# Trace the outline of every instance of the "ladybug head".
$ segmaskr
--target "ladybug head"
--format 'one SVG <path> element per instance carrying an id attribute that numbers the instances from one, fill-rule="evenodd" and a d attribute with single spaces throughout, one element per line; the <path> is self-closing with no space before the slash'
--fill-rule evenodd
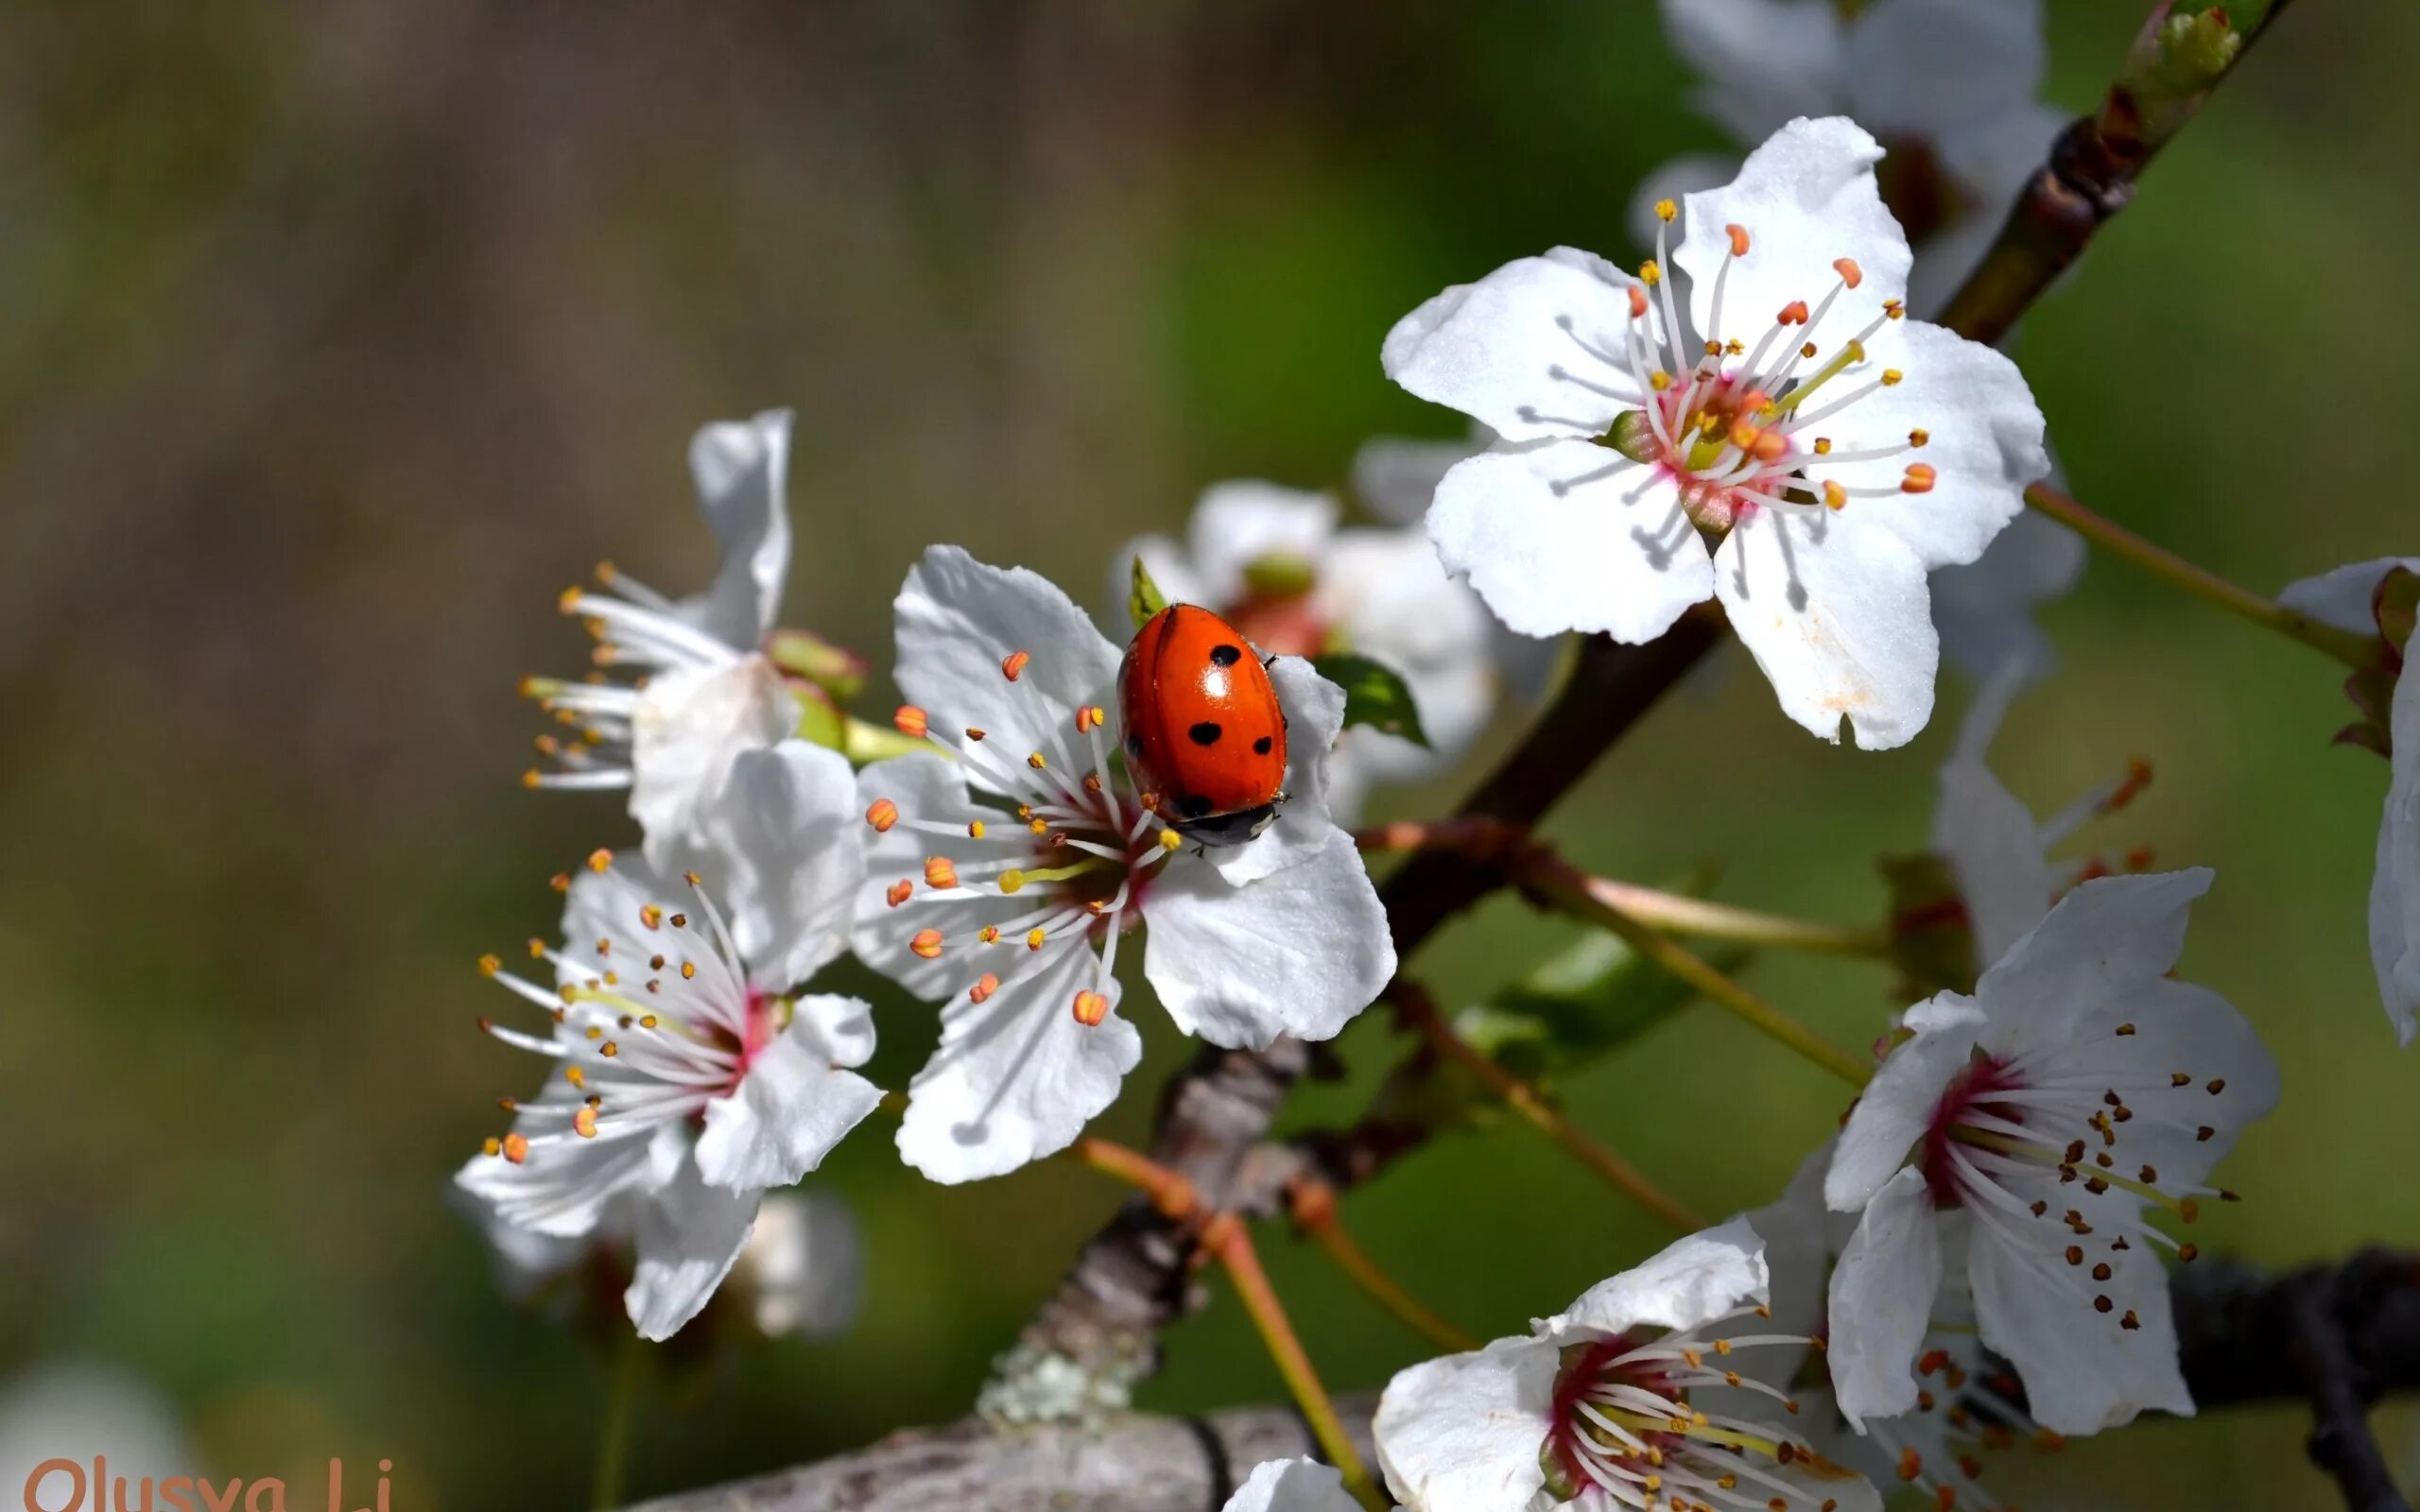
<path id="1" fill-rule="evenodd" d="M 1172 827 L 1182 835 L 1204 847 L 1224 848 L 1243 845 L 1259 836 L 1275 821 L 1284 795 L 1280 794 L 1276 800 L 1252 808 L 1176 820 Z"/>

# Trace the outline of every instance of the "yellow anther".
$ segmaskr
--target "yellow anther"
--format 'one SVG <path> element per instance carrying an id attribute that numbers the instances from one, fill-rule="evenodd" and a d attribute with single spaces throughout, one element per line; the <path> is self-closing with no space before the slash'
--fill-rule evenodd
<path id="1" fill-rule="evenodd" d="M 1893 369 L 1887 369 L 1880 374 L 1880 382 L 1885 387 L 1894 387 L 1903 381 L 1904 374 L 1901 370 Z"/>
<path id="2" fill-rule="evenodd" d="M 1038 951 L 1042 949 L 1047 937 L 1046 929 L 1038 926 L 1029 931 L 1025 939 L 1029 950 Z"/>
<path id="3" fill-rule="evenodd" d="M 1818 345 L 1810 341 L 1803 344 L 1800 350 L 1803 358 L 1812 359 L 1818 354 Z"/>
<path id="4" fill-rule="evenodd" d="M 618 1054 L 618 1043 L 612 1040 L 607 1040 L 600 1046 L 599 1055 L 609 1058 L 616 1057 Z"/>
<path id="5" fill-rule="evenodd" d="M 875 800 L 866 811 L 865 816 L 868 823 L 878 833 L 888 833 L 895 824 L 899 816 L 899 811 L 894 801 L 886 798 Z"/>
<path id="6" fill-rule="evenodd" d="M 583 1068 L 574 1065 L 566 1068 L 565 1077 L 568 1083 L 578 1089 L 585 1091 L 585 1077 Z"/>
<path id="7" fill-rule="evenodd" d="M 528 1140 L 517 1131 L 506 1135 L 501 1142 L 502 1154 L 510 1163 L 519 1164 L 526 1161 L 528 1150 Z"/>
<path id="8" fill-rule="evenodd" d="M 1737 338 L 1730 338 L 1723 343 L 1723 351 L 1725 354 L 1734 355 L 1741 355 L 1745 350 L 1743 342 Z"/>
<path id="9" fill-rule="evenodd" d="M 926 885 L 938 889 L 947 889 L 957 887 L 959 881 L 952 859 L 942 856 L 935 856 L 926 858 L 924 869 Z"/>
<path id="10" fill-rule="evenodd" d="M 1105 1018 L 1109 1005 L 1105 994 L 1084 989 L 1076 994 L 1072 1007 L 1073 1014 L 1077 1022 L 1088 1027 L 1098 1025 Z"/>
<path id="11" fill-rule="evenodd" d="M 586 860 L 586 864 L 591 872 L 603 873 L 609 869 L 612 862 L 612 852 L 606 849 L 600 848 L 591 852 Z"/>
<path id="12" fill-rule="evenodd" d="M 1828 455 L 1832 448 L 1832 442 L 1830 438 L 1818 437 L 1812 443 L 1812 450 L 1816 455 Z"/>
<path id="13" fill-rule="evenodd" d="M 997 879 L 997 885 L 1002 894 L 1015 894 L 1026 885 L 1027 877 L 1022 869 L 1011 868 L 1001 873 Z"/>
<path id="14" fill-rule="evenodd" d="M 1668 224 L 1676 219 L 1679 210 L 1676 201 L 1668 198 L 1658 199 L 1654 204 L 1653 211 L 1659 220 Z"/>
<path id="15" fill-rule="evenodd" d="M 1923 428 L 1914 428 L 1908 435 L 1909 443 L 1911 447 L 1922 448 L 1929 442 L 1929 432 Z"/>
<path id="16" fill-rule="evenodd" d="M 1182 836 L 1173 829 L 1163 829 L 1159 834 L 1159 843 L 1166 850 L 1172 851 L 1181 848 L 1184 842 Z"/>
<path id="17" fill-rule="evenodd" d="M 640 920 L 647 929 L 653 930 L 660 928 L 664 916 L 662 908 L 652 903 L 643 904 L 639 912 Z"/>
<path id="18" fill-rule="evenodd" d="M 943 937 L 938 930 L 928 928 L 917 932 L 911 938 L 909 945 L 911 952 L 922 958 L 930 959 L 936 958 L 942 953 Z"/>
<path id="19" fill-rule="evenodd" d="M 1672 375 L 1659 369 L 1651 371 L 1649 376 L 1650 387 L 1654 392 L 1661 393 L 1668 390 L 1673 381 Z"/>
<path id="20" fill-rule="evenodd" d="M 979 839 L 984 838 L 986 826 L 984 820 L 977 819 L 970 822 L 967 828 L 967 832 L 971 839 Z"/>
<path id="21" fill-rule="evenodd" d="M 656 1016 L 650 1014 L 641 1016 L 637 1021 L 639 1028 L 652 1030 L 658 1027 L 660 1022 Z"/>
<path id="22" fill-rule="evenodd" d="M 1035 817 L 1028 820 L 1028 827 L 1032 833 L 1039 835 L 1046 833 L 1048 828 L 1046 821 L 1039 817 Z"/>
<path id="23" fill-rule="evenodd" d="M 902 734 L 913 739 L 925 738 L 929 729 L 929 721 L 925 711 L 918 706 L 902 704 L 894 713 L 894 728 Z"/>
<path id="24" fill-rule="evenodd" d="M 1027 760 L 1029 767 L 1036 770 L 1043 770 L 1046 768 L 1046 761 L 1041 752 L 1037 751 L 1029 754 Z"/>
<path id="25" fill-rule="evenodd" d="M 497 1137 L 490 1136 L 483 1141 L 481 1148 L 484 1155 L 493 1158 L 501 1154 L 502 1143 Z"/>
<path id="26" fill-rule="evenodd" d="M 1843 509 L 1848 502 L 1848 496 L 1843 487 L 1836 480 L 1826 479 L 1823 484 L 1823 499 L 1827 507 L 1836 511 Z"/>
<path id="27" fill-rule="evenodd" d="M 583 1139 L 595 1139 L 597 1131 L 597 1115 L 595 1108 L 584 1106 L 575 1112 L 572 1124 L 575 1132 Z"/>
<path id="28" fill-rule="evenodd" d="M 1913 495 L 1931 491 L 1937 481 L 1936 470 L 1928 464 L 1916 463 L 1907 466 L 1900 490 Z"/>
<path id="29" fill-rule="evenodd" d="M 1861 341 L 1857 339 L 1852 339 L 1844 347 L 1841 359 L 1846 363 L 1854 363 L 1865 360 L 1867 352 Z"/>
<path id="30" fill-rule="evenodd" d="M 558 598 L 559 610 L 565 613 L 577 612 L 585 596 L 585 592 L 581 587 L 575 585 L 562 591 Z"/>
<path id="31" fill-rule="evenodd" d="M 1904 318 L 1905 311 L 1904 301 L 1896 299 L 1884 301 L 1883 308 L 1887 318 L 1893 319 Z"/>
<path id="32" fill-rule="evenodd" d="M 1642 264 L 1638 271 L 1638 277 L 1648 287 L 1654 287 L 1660 284 L 1662 276 L 1661 268 L 1654 260 L 1651 259 Z"/>
<path id="33" fill-rule="evenodd" d="M 501 960 L 496 954 L 490 953 L 479 955 L 477 965 L 482 975 L 493 976 L 500 968 Z"/>
<path id="34" fill-rule="evenodd" d="M 536 790 L 543 786 L 543 774 L 535 768 L 526 769 L 521 778 L 521 783 L 526 789 Z"/>
<path id="35" fill-rule="evenodd" d="M 977 937 L 979 942 L 988 945 L 997 943 L 1000 937 L 1000 932 L 997 926 L 987 926 L 978 931 Z"/>
<path id="36" fill-rule="evenodd" d="M 1863 275 L 1859 265 L 1853 259 L 1844 257 L 1835 260 L 1833 266 L 1847 288 L 1854 290 L 1861 284 Z"/>

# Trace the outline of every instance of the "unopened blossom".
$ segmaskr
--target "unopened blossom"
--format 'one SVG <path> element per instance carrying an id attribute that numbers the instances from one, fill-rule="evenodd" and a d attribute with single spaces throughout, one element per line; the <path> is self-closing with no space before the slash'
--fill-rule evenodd
<path id="1" fill-rule="evenodd" d="M 2386 715 L 2392 777 L 2379 832 L 2368 921 L 2374 968 L 2385 1010 L 2405 1048 L 2420 1038 L 2420 679 L 2407 674 L 2412 655 L 2420 649 L 2420 631 L 2413 631 L 2399 647 L 2390 643 L 2381 648 L 2394 684 Z M 2381 631 L 2375 601 L 2389 574 L 2398 569 L 2420 572 L 2420 558 L 2390 558 L 2351 565 L 2288 586 L 2278 602 L 2342 630 L 2367 635 Z"/>
<path id="2" fill-rule="evenodd" d="M 1130 565 L 1138 556 L 1167 600 L 1197 604 L 1221 614 L 1266 654 L 1310 657 L 1346 651 L 1367 656 L 1400 675 L 1412 695 L 1427 747 L 1368 726 L 1342 730 L 1330 757 L 1328 805 L 1341 821 L 1356 818 L 1370 785 L 1432 776 L 1461 754 L 1486 725 L 1498 693 L 1491 653 L 1494 624 L 1469 589 L 1447 578 L 1424 530 L 1339 527 L 1337 503 L 1326 495 L 1252 480 L 1216 484 L 1197 503 L 1184 542 L 1153 534 L 1130 542 L 1112 562 L 1115 620 L 1122 625 Z"/>
<path id="3" fill-rule="evenodd" d="M 528 786 L 556 789 L 628 789 L 628 811 L 644 830 L 649 860 L 669 866 L 676 847 L 694 842 L 697 816 L 719 796 L 736 755 L 772 745 L 796 731 L 803 710 L 763 646 L 778 617 L 792 548 L 785 490 L 791 420 L 789 411 L 768 411 L 748 421 L 708 424 L 692 440 L 690 462 L 701 509 L 719 544 L 720 564 L 707 592 L 676 601 L 608 565 L 599 567 L 600 589 L 565 591 L 560 607 L 583 622 L 595 639 L 596 674 L 587 679 L 525 678 L 522 692 L 557 716 L 564 730 L 540 739 L 540 748 L 559 769 L 527 773 Z"/>
<path id="4" fill-rule="evenodd" d="M 1916 254 L 1908 298 L 1921 314 L 1937 310 L 1973 270 L 2067 117 L 2035 97 L 2047 64 L 2041 0 L 1883 0 L 1849 8 L 1829 0 L 1661 0 L 1666 31 L 1674 48 L 1702 77 L 1692 101 L 1744 146 L 1754 146 L 1796 116 L 1845 115 L 1879 139 L 1889 155 L 1882 171 L 1886 200 L 1905 226 Z M 1737 164 L 1720 154 L 1691 154 L 1651 175 L 1632 215 L 1649 239 L 1652 201 L 1723 181 Z"/>
<path id="5" fill-rule="evenodd" d="M 1929 718 L 1939 646 L 1928 610 L 1927 571 L 1976 559 L 2021 507 L 2022 490 L 2048 471 L 2041 415 L 2017 369 L 1998 352 L 1905 316 L 1908 248 L 1876 189 L 1876 143 L 1847 120 L 1793 121 L 1750 157 L 1734 183 L 1663 206 L 1656 256 L 1634 274 L 1570 248 L 1518 261 L 1428 301 L 1391 331 L 1381 354 L 1388 373 L 1413 393 L 1463 410 L 1500 434 L 1498 446 L 1452 469 L 1439 486 L 1427 521 L 1441 556 L 1511 627 L 1530 635 L 1599 630 L 1634 644 L 1657 639 L 1694 603 L 1716 596 L 1794 721 L 1830 740 L 1846 719 L 1862 747 L 1902 745 Z"/>
<path id="6" fill-rule="evenodd" d="M 1584 1294 L 1565 1314 L 1534 1321 L 1531 1333 L 1414 1366 L 1395 1376 L 1381 1399 L 1374 1425 L 1375 1447 L 1391 1490 L 1412 1512 L 1522 1512 L 1544 1506 L 1660 1508 L 1671 1503 L 1804 1512 L 1866 1512 L 1881 1505 L 1870 1483 L 1818 1454 L 1797 1425 L 1803 1406 L 1785 1383 L 1814 1341 L 1772 1324 L 1763 1240 L 1744 1218 L 1687 1238 Z"/>
<path id="7" fill-rule="evenodd" d="M 639 858 L 596 853 L 567 886 L 561 947 L 532 939 L 529 955 L 551 969 L 553 988 L 514 973 L 491 955 L 482 970 L 544 1015 L 537 1032 L 482 1019 L 493 1038 L 548 1059 L 556 1066 L 536 1099 L 508 1102 L 514 1124 L 463 1168 L 457 1180 L 508 1223 L 555 1239 L 588 1236 L 625 1211 L 637 1258 L 625 1306 L 643 1337 L 667 1338 L 700 1309 L 737 1259 L 765 1191 L 796 1182 L 879 1102 L 879 1091 L 852 1070 L 871 1056 L 874 1038 L 868 1005 L 853 997 L 789 995 L 794 987 L 841 950 L 863 858 L 846 830 L 847 783 L 827 771 L 838 755 L 797 741 L 740 757 L 720 805 L 760 816 L 754 825 L 732 825 L 754 849 L 721 859 L 734 877 L 750 877 L 751 910 L 727 919 L 700 873 L 667 878 Z"/>
<path id="8" fill-rule="evenodd" d="M 1306 1458 L 1266 1461 L 1258 1465 L 1223 1505 L 1222 1512 L 1363 1512 L 1361 1505 L 1345 1488 L 1340 1471 L 1334 1467 Z"/>
<path id="9" fill-rule="evenodd" d="M 1178 1027 L 1220 1045 L 1264 1047 L 1281 1034 L 1326 1040 L 1372 1001 L 1395 965 L 1386 920 L 1351 836 L 1328 817 L 1324 761 L 1341 725 L 1343 695 L 1297 657 L 1277 657 L 1268 669 L 1288 722 L 1288 768 L 1275 823 L 1249 844 L 1198 852 L 1137 793 L 1121 761 L 1115 684 L 1121 653 L 1058 588 L 1032 572 L 982 565 L 958 547 L 934 546 L 909 574 L 894 604 L 902 728 L 941 747 L 873 765 L 859 774 L 859 798 L 872 836 L 854 948 L 865 962 L 943 1006 L 941 1046 L 913 1082 L 897 1142 L 907 1161 L 939 1181 L 959 1181 L 1000 1174 L 1066 1146 L 1114 1095 L 1141 1053 L 1138 1032 L 1119 1015 L 1115 965 L 1128 935 L 1143 929 L 1143 973 Z"/>
<path id="10" fill-rule="evenodd" d="M 1907 1485 L 1945 1507 L 1973 1508 L 1977 1512 L 2013 1512 L 1984 1485 L 1985 1455 L 2024 1441 L 2053 1448 L 2058 1440 L 1993 1385 L 1996 1364 L 1989 1360 L 1977 1336 L 1973 1307 L 1961 1263 L 1949 1263 L 1929 1310 L 1916 1367 L 1919 1383 L 1913 1407 L 1902 1416 L 1848 1420 L 1830 1387 L 1824 1356 L 1815 1353 L 1782 1380 L 1815 1382 L 1796 1388 L 1805 1409 L 1798 1418 L 1817 1449 L 1884 1486 Z M 1827 1211 L 1823 1192 L 1835 1143 L 1828 1140 L 1805 1160 L 1778 1201 L 1747 1215 L 1766 1246 L 1774 1327 L 1780 1332 L 1829 1338 L 1827 1289 L 1834 1264 L 1856 1232 L 1856 1215 Z"/>
<path id="11" fill-rule="evenodd" d="M 1983 974 L 1973 996 L 1945 992 L 1906 1012 L 1907 1041 L 1891 1052 L 1844 1125 L 1824 1186 L 1829 1207 L 1860 1215 L 1829 1285 L 1830 1366 L 1841 1410 L 1853 1420 L 1904 1415 L 1918 1404 L 1920 1370 L 1950 1264 L 1962 1264 L 1981 1342 L 2015 1366 L 2036 1420 L 2060 1434 L 2091 1434 L 2153 1409 L 2189 1415 L 2160 1249 L 2189 1262 L 2195 1254 L 2148 1221 L 2154 1210 L 2190 1225 L 2204 1198 L 2227 1194 L 2204 1183 L 2242 1128 L 2275 1106 L 2278 1071 L 2244 1017 L 2213 991 L 2168 978 L 2181 949 L 2190 905 L 2211 881 L 2206 869 L 2083 881 Z"/>

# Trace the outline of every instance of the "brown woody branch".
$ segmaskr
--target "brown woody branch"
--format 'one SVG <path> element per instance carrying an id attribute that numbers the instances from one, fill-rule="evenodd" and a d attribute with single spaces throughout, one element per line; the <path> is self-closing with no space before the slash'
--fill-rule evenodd
<path id="1" fill-rule="evenodd" d="M 1088 1424 L 1063 1423 L 994 1430 L 975 1420 L 898 1433 L 866 1449 L 756 1480 L 648 1503 L 637 1512 L 903 1512 L 945 1506 L 957 1512 L 1215 1512 L 1255 1463 L 1313 1452 L 1308 1434 L 1290 1409 L 1262 1407 L 1222 1411 L 1199 1419 L 1120 1413 Z M 2363 1421 L 2367 1405 L 2382 1394 L 2420 1389 L 2420 1254 L 2368 1250 L 2344 1262 L 2272 1278 L 2243 1267 L 2206 1263 L 2177 1272 L 2173 1286 L 2187 1381 L 2204 1410 L 2313 1395 L 2322 1401 L 2312 1455 L 2340 1479 L 2355 1512 L 2390 1512 L 2406 1506 L 2383 1470 Z M 1372 1397 L 1341 1398 L 1337 1405 L 1361 1453 L 1369 1454 Z M 2315 1337 L 2328 1340 L 2320 1358 L 2305 1348 Z"/>

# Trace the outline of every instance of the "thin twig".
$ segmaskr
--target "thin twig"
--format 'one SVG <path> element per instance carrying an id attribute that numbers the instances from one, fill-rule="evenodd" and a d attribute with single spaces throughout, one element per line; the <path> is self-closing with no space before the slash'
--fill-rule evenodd
<path id="1" fill-rule="evenodd" d="M 1295 1183 L 1288 1194 L 1288 1210 L 1297 1228 L 1316 1241 L 1343 1272 L 1392 1314 L 1430 1342 L 1447 1350 L 1465 1351 L 1478 1348 L 1478 1341 L 1450 1325 L 1411 1297 L 1367 1254 L 1343 1227 L 1337 1213 L 1335 1187 L 1307 1176 Z"/>
<path id="2" fill-rule="evenodd" d="M 2366 637 L 2328 625 L 2238 586 L 2156 544 L 2092 510 L 2045 482 L 2028 489 L 2025 499 L 2034 509 L 2072 528 L 2096 544 L 2223 610 L 2302 642 L 2357 669 L 2379 663 L 2384 645 L 2377 637 Z"/>
<path id="3" fill-rule="evenodd" d="M 1276 1297 L 1242 1221 L 1223 1213 L 1203 1229 L 1203 1246 L 1219 1259 L 1321 1450 L 1341 1474 L 1347 1488 L 1372 1512 L 1386 1512 L 1387 1503 L 1377 1491 L 1367 1468 L 1342 1426 L 1333 1403 Z"/>
<path id="4" fill-rule="evenodd" d="M 1469 1043 L 1451 1028 L 1426 991 L 1415 984 L 1399 980 L 1390 990 L 1399 1012 L 1446 1057 L 1483 1081 L 1513 1113 L 1544 1133 L 1611 1185 L 1681 1232 L 1705 1228 L 1704 1220 L 1654 1184 L 1626 1160 L 1576 1127 L 1531 1087 Z"/>

